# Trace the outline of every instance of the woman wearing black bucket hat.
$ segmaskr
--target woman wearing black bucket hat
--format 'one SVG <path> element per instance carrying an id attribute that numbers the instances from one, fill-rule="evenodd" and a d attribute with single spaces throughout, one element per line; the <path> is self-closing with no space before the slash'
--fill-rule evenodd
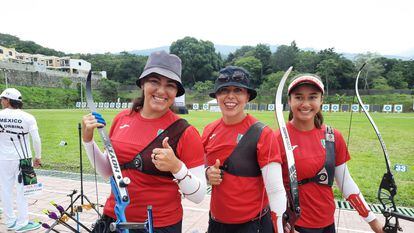
<path id="1" fill-rule="evenodd" d="M 211 98 L 216 98 L 223 116 L 218 120 L 206 126 L 203 132 L 202 140 L 207 161 L 206 176 L 212 187 L 210 210 L 210 216 L 208 232 L 215 233 L 229 233 L 236 232 L 240 233 L 261 232 L 282 232 L 281 217 L 285 209 L 286 203 L 285 191 L 283 187 L 281 168 L 281 159 L 276 139 L 272 130 L 244 111 L 246 104 L 255 98 L 257 93 L 250 85 L 249 73 L 241 67 L 230 66 L 221 70 L 215 84 L 214 92 L 210 94 Z"/>
<path id="2" fill-rule="evenodd" d="M 335 233 L 334 219 L 335 205 L 332 187 L 334 178 L 341 192 L 351 204 L 371 227 L 374 232 L 383 232 L 380 223 L 369 209 L 363 197 L 348 171 L 346 163 L 350 158 L 344 139 L 340 132 L 324 124 L 321 108 L 323 102 L 324 86 L 320 78 L 312 74 L 301 74 L 294 77 L 288 87 L 288 103 L 290 107 L 289 120 L 286 126 L 289 134 L 294 155 L 299 187 L 299 200 L 301 213 L 294 226 L 295 231 L 302 233 Z M 285 184 L 289 184 L 289 178 L 286 157 L 281 132 L 277 130 L 277 139 L 282 152 L 283 164 L 283 175 Z"/>
<path id="3" fill-rule="evenodd" d="M 155 232 L 181 233 L 183 212 L 180 192 L 188 199 L 193 202 L 198 203 L 202 201 L 206 192 L 206 183 L 204 173 L 203 149 L 200 136 L 196 129 L 170 110 L 176 96 L 184 95 L 184 89 L 181 82 L 181 59 L 175 55 L 162 51 L 152 53 L 149 57 L 143 72 L 137 80 L 137 84 L 142 90 L 142 97 L 135 100 L 131 109 L 123 111 L 116 116 L 111 126 L 110 137 L 120 164 L 123 176 L 131 179 L 128 190 L 131 201 L 126 210 L 126 217 L 129 222 L 143 222 L 147 219 L 146 207 L 152 204 Z M 89 159 L 92 164 L 96 163 L 96 170 L 105 177 L 111 176 L 112 172 L 106 154 L 101 152 L 93 140 L 93 132 L 95 128 L 102 126 L 105 122 L 99 114 L 94 113 L 83 117 L 84 128 L 83 139 Z M 95 227 L 94 232 L 108 232 L 107 225 L 115 220 L 114 208 L 115 200 L 112 194 L 105 204 L 104 216 Z M 130 232 L 147 232 L 142 230 L 130 230 Z"/>

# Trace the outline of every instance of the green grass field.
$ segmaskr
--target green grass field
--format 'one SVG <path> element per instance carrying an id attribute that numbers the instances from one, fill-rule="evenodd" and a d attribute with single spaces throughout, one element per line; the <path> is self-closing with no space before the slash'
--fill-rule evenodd
<path id="1" fill-rule="evenodd" d="M 89 112 L 85 110 L 26 110 L 35 116 L 38 122 L 42 143 L 42 153 L 43 169 L 50 169 L 66 171 L 79 172 L 79 158 L 78 125 L 83 115 Z M 414 113 L 408 113 L 396 114 L 370 113 L 378 127 L 387 146 L 395 179 L 398 187 L 398 194 L 396 200 L 399 206 L 407 206 L 414 207 L 414 161 L 413 157 L 414 153 Z M 379 183 L 386 168 L 383 153 L 376 135 L 371 125 L 363 113 L 354 113 L 350 133 L 349 149 L 352 158 L 348 165 L 352 175 L 368 202 L 377 203 L 377 191 Z M 215 113 L 199 111 L 192 111 L 187 115 L 181 115 L 186 119 L 202 133 L 203 127 L 208 123 L 220 117 L 220 113 Z M 340 130 L 347 141 L 350 113 L 324 113 L 325 122 Z M 276 129 L 276 122 L 273 112 L 250 112 L 258 119 Z M 109 126 L 114 116 L 118 113 L 118 110 L 101 111 Z M 83 162 L 84 172 L 94 173 L 84 152 L 83 153 Z M 397 172 L 393 169 L 395 164 L 402 164 L 408 167 L 408 172 Z M 67 146 L 58 145 L 62 140 L 67 142 Z M 335 193 L 339 198 L 339 191 Z"/>

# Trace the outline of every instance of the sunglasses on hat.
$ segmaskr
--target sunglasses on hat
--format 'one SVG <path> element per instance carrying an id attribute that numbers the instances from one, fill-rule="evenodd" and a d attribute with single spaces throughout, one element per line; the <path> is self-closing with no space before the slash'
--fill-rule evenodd
<path id="1" fill-rule="evenodd" d="M 248 79 L 247 74 L 243 72 L 238 70 L 235 70 L 232 74 L 226 73 L 220 73 L 219 78 L 218 76 L 218 81 L 222 82 L 223 83 L 232 81 L 236 82 L 240 82 L 247 81 Z"/>

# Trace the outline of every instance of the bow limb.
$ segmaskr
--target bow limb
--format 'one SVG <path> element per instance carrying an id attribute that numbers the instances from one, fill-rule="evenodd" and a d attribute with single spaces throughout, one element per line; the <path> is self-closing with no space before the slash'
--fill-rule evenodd
<path id="1" fill-rule="evenodd" d="M 108 155 L 113 174 L 114 175 L 110 178 L 111 188 L 116 202 L 114 211 L 117 218 L 115 224 L 118 224 L 123 222 L 127 222 L 125 214 L 125 210 L 130 201 L 128 193 L 126 188 L 130 181 L 128 177 L 123 177 L 119 163 L 116 155 L 110 140 L 104 128 L 103 127 L 97 129 L 101 137 Z M 86 85 L 86 92 L 87 102 L 89 109 L 93 112 L 97 112 L 95 104 L 93 100 L 91 84 L 91 70 L 87 76 Z M 128 229 L 121 229 L 121 232 L 128 233 Z"/>
<path id="2" fill-rule="evenodd" d="M 367 110 L 364 108 L 364 104 L 359 94 L 358 85 L 359 78 L 362 70 L 366 64 L 365 62 L 360 69 L 357 75 L 355 83 L 355 91 L 357 98 L 358 102 L 362 109 L 372 126 L 376 134 L 382 148 L 385 160 L 387 170 L 384 174 L 378 190 L 378 194 L 377 197 L 383 208 L 381 210 L 385 218 L 385 224 L 383 230 L 388 233 L 395 233 L 398 231 L 403 231 L 399 224 L 398 218 L 404 219 L 410 221 L 414 221 L 414 218 L 404 215 L 398 212 L 394 199 L 397 193 L 397 186 L 393 175 L 390 168 L 391 164 L 389 158 L 388 152 L 386 146 L 378 129 L 374 121 Z"/>
<path id="3" fill-rule="evenodd" d="M 292 228 L 295 221 L 300 215 L 299 196 L 298 183 L 297 179 L 297 175 L 294 158 L 293 151 L 294 148 L 292 147 L 289 135 L 284 118 L 283 111 L 282 97 L 284 86 L 289 75 L 293 68 L 294 67 L 290 67 L 285 73 L 282 78 L 280 82 L 276 93 L 275 100 L 275 112 L 279 128 L 282 138 L 287 160 L 288 171 L 289 175 L 290 189 L 290 194 L 288 194 L 288 201 L 290 205 L 288 208 L 287 213 L 291 212 L 288 217 Z"/>

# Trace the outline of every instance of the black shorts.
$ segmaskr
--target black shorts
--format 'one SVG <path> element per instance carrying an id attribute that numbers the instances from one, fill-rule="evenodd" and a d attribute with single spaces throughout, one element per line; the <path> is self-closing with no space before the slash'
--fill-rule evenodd
<path id="1" fill-rule="evenodd" d="M 92 231 L 94 233 L 112 233 L 109 228 L 110 223 L 115 222 L 115 220 L 109 216 L 103 215 L 102 218 L 97 221 Z M 182 221 L 181 221 L 177 223 L 169 226 L 164 227 L 154 228 L 154 233 L 181 233 L 182 231 Z M 129 232 L 132 233 L 148 233 L 147 230 L 139 229 L 130 229 Z"/>
<path id="2" fill-rule="evenodd" d="M 212 219 L 210 214 L 210 216 L 208 229 L 208 233 L 272 233 L 274 232 L 273 227 L 270 211 L 267 212 L 267 213 L 260 218 L 258 218 L 254 220 L 239 224 L 227 224 L 218 222 Z"/>
<path id="3" fill-rule="evenodd" d="M 334 223 L 326 227 L 320 228 L 307 228 L 296 226 L 295 225 L 295 230 L 299 232 L 300 233 L 335 233 L 335 225 Z"/>

